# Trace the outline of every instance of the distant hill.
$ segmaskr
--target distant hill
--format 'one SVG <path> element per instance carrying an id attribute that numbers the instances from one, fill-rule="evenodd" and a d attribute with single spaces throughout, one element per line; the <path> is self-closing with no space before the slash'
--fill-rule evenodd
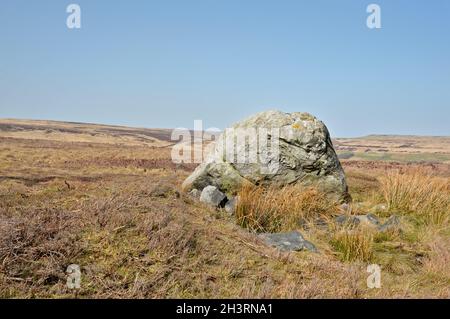
<path id="1" fill-rule="evenodd" d="M 135 128 L 122 126 L 85 123 L 38 120 L 0 119 L 0 138 L 11 138 L 64 141 L 73 142 L 100 143 L 135 146 L 169 147 L 176 142 L 171 140 L 172 129 L 142 128 Z M 450 163 L 450 136 L 418 136 L 386 135 L 370 135 L 365 137 L 351 138 L 335 138 L 333 143 L 341 159 L 348 160 L 382 160 L 387 161 L 414 162 L 421 161 Z"/>
<path id="2" fill-rule="evenodd" d="M 438 136 L 382 135 L 368 135 L 370 136 L 355 138 L 338 138 L 333 140 L 334 145 L 341 158 L 346 159 L 386 160 L 408 162 L 426 161 L 441 162 L 450 162 L 450 136 Z"/>
<path id="3" fill-rule="evenodd" d="M 158 147 L 162 147 L 174 144 L 171 140 L 171 129 L 156 129 L 134 128 L 119 126 L 84 123 L 34 120 L 0 119 L 0 137 L 6 137 L 28 139 L 51 140 L 58 140 L 76 142 L 101 143 L 111 144 L 140 145 L 145 145 Z"/>

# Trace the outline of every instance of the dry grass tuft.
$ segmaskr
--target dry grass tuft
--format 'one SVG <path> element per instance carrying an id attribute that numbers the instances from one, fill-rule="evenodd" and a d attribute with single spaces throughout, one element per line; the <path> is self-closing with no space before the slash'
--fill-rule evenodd
<path id="1" fill-rule="evenodd" d="M 382 192 L 385 200 L 390 210 L 398 210 L 403 213 L 413 213 L 424 220 L 428 223 L 441 225 L 448 222 L 450 210 L 450 184 L 449 179 L 426 174 L 420 170 L 416 170 L 403 173 L 396 171 L 390 171 L 380 178 Z"/>
<path id="2" fill-rule="evenodd" d="M 368 262 L 372 259 L 373 255 L 373 244 L 374 238 L 372 233 L 367 229 L 361 228 L 356 229 L 346 229 L 339 231 L 335 233 L 333 239 L 331 240 L 331 244 L 338 253 L 341 260 L 345 262 L 360 261 Z"/>
<path id="3" fill-rule="evenodd" d="M 238 195 L 239 199 L 236 214 L 237 221 L 239 225 L 257 232 L 275 232 L 285 230 L 297 229 L 301 220 L 306 220 L 323 215 L 329 216 L 337 211 L 337 205 L 326 198 L 326 195 L 313 188 L 307 188 L 296 185 L 283 187 L 267 187 L 269 188 L 250 186 L 247 185 L 242 188 Z"/>
<path id="4" fill-rule="evenodd" d="M 439 237 L 436 237 L 428 245 L 430 250 L 428 256 L 425 260 L 423 265 L 424 269 L 427 273 L 438 274 L 446 279 L 447 288 L 450 288 L 450 269 L 449 265 L 450 261 L 450 242 L 448 238 L 444 239 Z"/>

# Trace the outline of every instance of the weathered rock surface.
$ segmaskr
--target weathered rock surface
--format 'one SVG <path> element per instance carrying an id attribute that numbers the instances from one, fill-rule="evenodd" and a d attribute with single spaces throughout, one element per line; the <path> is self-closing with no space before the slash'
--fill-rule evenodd
<path id="1" fill-rule="evenodd" d="M 227 201 L 224 208 L 227 213 L 231 215 L 235 213 L 238 199 L 238 197 L 233 197 Z"/>
<path id="2" fill-rule="evenodd" d="M 202 190 L 200 197 L 200 201 L 214 207 L 220 207 L 224 205 L 227 199 L 226 195 L 221 192 L 217 187 L 209 185 Z"/>
<path id="3" fill-rule="evenodd" d="M 335 218 L 335 222 L 340 225 L 347 225 L 356 226 L 360 224 L 360 220 L 355 216 L 344 215 L 340 215 L 336 217 Z"/>
<path id="4" fill-rule="evenodd" d="M 367 214 L 365 215 L 340 215 L 335 218 L 336 223 L 343 225 L 344 224 L 350 224 L 357 225 L 361 224 L 367 226 L 373 226 L 375 227 L 380 225 L 380 221 L 379 220 L 375 215 L 371 214 Z"/>
<path id="5" fill-rule="evenodd" d="M 343 226 L 352 226 L 354 227 L 359 226 L 363 226 L 368 227 L 381 232 L 385 232 L 389 231 L 400 230 L 401 225 L 399 217 L 395 215 L 390 216 L 384 223 L 381 223 L 379 219 L 373 214 L 369 214 L 363 215 L 358 215 L 354 216 L 350 215 L 339 215 L 334 219 L 337 224 Z"/>
<path id="6" fill-rule="evenodd" d="M 291 231 L 293 232 L 281 233 L 266 233 L 260 234 L 260 237 L 263 238 L 266 244 L 277 248 L 283 251 L 295 251 L 308 250 L 313 252 L 317 252 L 316 247 L 310 242 L 304 239 L 304 237 L 297 231 Z"/>
<path id="7" fill-rule="evenodd" d="M 299 183 L 309 186 L 314 186 L 328 194 L 334 199 L 341 201 L 345 201 L 349 199 L 348 191 L 343 170 L 333 147 L 328 130 L 324 124 L 313 116 L 307 113 L 286 113 L 278 111 L 267 111 L 255 115 L 232 126 L 231 130 L 227 130 L 218 138 L 213 151 L 207 158 L 183 183 L 183 190 L 188 191 L 195 188 L 200 189 L 212 184 L 227 193 L 236 193 L 244 183 L 285 185 Z M 242 161 L 235 159 L 243 154 L 246 160 Z M 246 138 L 242 138 L 242 132 L 246 132 Z M 251 151 L 256 148 L 256 155 Z M 257 161 L 252 160 L 257 156 Z"/>

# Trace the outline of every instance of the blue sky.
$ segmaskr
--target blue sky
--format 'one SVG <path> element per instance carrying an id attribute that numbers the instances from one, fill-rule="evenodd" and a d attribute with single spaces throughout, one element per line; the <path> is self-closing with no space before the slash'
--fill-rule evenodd
<path id="1" fill-rule="evenodd" d="M 63 120 L 147 127 L 192 127 L 194 119 L 203 119 L 205 127 L 224 127 L 250 114 L 267 109 L 279 109 L 287 112 L 306 111 L 316 115 L 326 123 L 333 135 L 342 137 L 381 133 L 436 135 L 450 135 L 450 1 L 446 0 L 377 0 L 310 0 L 306 1 L 222 0 L 156 1 L 52 0 L 29 1 L 23 0 L 1 0 L 0 8 L 0 117 Z M 69 30 L 66 26 L 66 8 L 71 2 L 81 5 L 81 30 Z M 372 2 L 381 6 L 382 28 L 377 31 L 366 27 L 366 8 Z"/>

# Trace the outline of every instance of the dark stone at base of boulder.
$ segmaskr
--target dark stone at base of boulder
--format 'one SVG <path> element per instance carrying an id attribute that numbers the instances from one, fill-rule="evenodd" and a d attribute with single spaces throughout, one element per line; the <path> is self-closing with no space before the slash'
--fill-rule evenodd
<path id="1" fill-rule="evenodd" d="M 277 248 L 283 251 L 295 251 L 308 250 L 313 252 L 317 252 L 316 247 L 310 242 L 304 239 L 302 235 L 297 231 L 291 231 L 293 232 L 281 233 L 264 233 L 259 236 L 265 240 L 266 244 Z"/>

